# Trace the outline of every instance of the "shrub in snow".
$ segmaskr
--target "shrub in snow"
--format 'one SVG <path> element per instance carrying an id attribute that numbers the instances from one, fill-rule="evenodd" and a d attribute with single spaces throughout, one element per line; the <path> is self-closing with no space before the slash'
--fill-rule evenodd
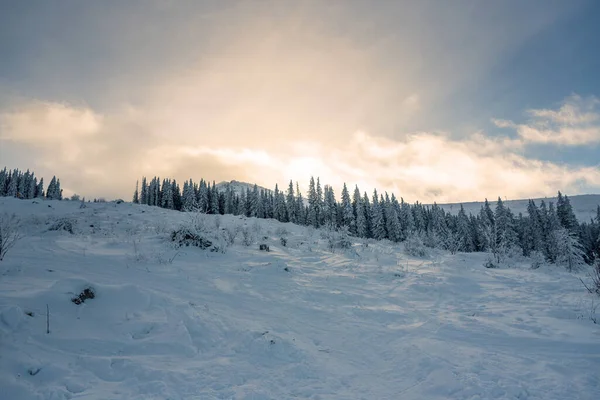
<path id="1" fill-rule="evenodd" d="M 235 226 L 237 227 L 229 227 L 225 228 L 222 232 L 222 235 L 227 245 L 228 246 L 232 246 L 234 243 L 239 231 L 239 227 Z"/>
<path id="2" fill-rule="evenodd" d="M 74 222 L 71 220 L 67 218 L 59 218 L 49 227 L 49 231 L 65 231 L 71 234 L 74 234 Z"/>
<path id="3" fill-rule="evenodd" d="M 336 249 L 342 249 L 342 250 L 351 248 L 352 244 L 351 240 L 350 240 L 347 227 L 343 227 L 339 229 L 335 229 L 331 227 L 330 228 L 324 229 L 321 232 L 322 237 L 327 240 L 328 249 L 333 252 Z"/>
<path id="4" fill-rule="evenodd" d="M 77 305 L 83 304 L 86 300 L 95 298 L 95 291 L 90 287 L 88 287 L 83 290 L 80 294 L 72 298 L 71 301 Z"/>
<path id="5" fill-rule="evenodd" d="M 530 255 L 531 265 L 531 269 L 537 269 L 541 267 L 545 262 L 545 258 L 542 252 L 538 251 L 532 251 Z"/>
<path id="6" fill-rule="evenodd" d="M 428 253 L 427 249 L 422 239 L 419 235 L 410 235 L 404 242 L 404 251 L 405 253 L 414 257 L 427 257 Z"/>
<path id="7" fill-rule="evenodd" d="M 260 244 L 259 246 L 259 250 L 269 252 L 270 250 L 268 245 L 266 244 Z"/>
<path id="8" fill-rule="evenodd" d="M 204 249 L 211 247 L 213 243 L 202 235 L 202 232 L 195 231 L 189 227 L 181 227 L 171 232 L 171 241 L 175 243 L 178 247 L 187 246 L 185 247 L 193 246 L 198 247 Z"/>
<path id="9" fill-rule="evenodd" d="M 11 249 L 22 236 L 20 234 L 18 229 L 19 225 L 19 221 L 15 215 L 11 215 L 4 213 L 0 216 L 0 261 L 2 261 L 7 252 Z"/>
<path id="10" fill-rule="evenodd" d="M 484 262 L 483 266 L 486 268 L 499 268 L 499 264 L 495 262 L 495 257 L 492 255 L 494 254 L 488 254 L 485 261 Z"/>
<path id="11" fill-rule="evenodd" d="M 288 246 L 287 245 L 287 238 L 285 237 L 281 237 L 280 240 L 281 245 L 284 247 Z"/>
<path id="12" fill-rule="evenodd" d="M 289 234 L 288 230 L 284 227 L 283 227 L 279 226 L 281 227 L 277 227 L 275 231 L 275 234 L 281 236 L 285 236 Z"/>
<path id="13" fill-rule="evenodd" d="M 213 227 L 209 228 L 207 224 L 206 215 L 198 213 L 191 213 L 190 217 L 187 223 L 176 229 L 171 231 L 170 238 L 173 243 L 178 247 L 189 246 L 197 247 L 201 249 L 209 249 L 213 252 L 220 252 L 224 253 L 227 246 L 228 241 L 226 232 L 218 230 Z"/>
<path id="14" fill-rule="evenodd" d="M 591 281 L 591 285 L 586 284 L 580 277 L 580 279 L 583 284 L 588 291 L 593 294 L 596 294 L 600 296 L 600 260 L 597 259 L 592 266 L 592 271 L 590 275 Z"/>
<path id="15" fill-rule="evenodd" d="M 254 242 L 254 238 L 253 234 L 250 229 L 246 226 L 245 226 L 240 229 L 240 231 L 242 235 L 242 242 L 245 246 L 249 246 Z"/>

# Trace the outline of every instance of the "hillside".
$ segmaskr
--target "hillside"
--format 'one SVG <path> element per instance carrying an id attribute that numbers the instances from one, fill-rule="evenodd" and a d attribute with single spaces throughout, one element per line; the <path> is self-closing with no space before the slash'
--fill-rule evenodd
<path id="1" fill-rule="evenodd" d="M 596 217 L 597 213 L 597 207 L 600 206 L 600 194 L 590 194 L 586 195 L 579 195 L 569 196 L 570 202 L 573 208 L 574 213 L 580 222 L 587 222 L 592 218 Z M 528 199 L 514 200 L 503 200 L 505 205 L 509 207 L 516 216 L 520 213 L 527 216 L 527 211 Z M 467 202 L 462 204 L 467 214 L 472 214 L 476 215 L 481 209 L 483 202 Z M 443 209 L 454 214 L 458 213 L 461 203 L 451 203 L 447 204 L 439 204 Z M 556 205 L 557 197 L 551 197 L 549 198 L 539 198 L 533 199 L 538 207 L 542 200 L 547 203 L 552 202 Z M 487 199 L 494 205 L 497 199 Z"/>
<path id="2" fill-rule="evenodd" d="M 25 236 L 0 264 L 0 397 L 13 400 L 48 399 L 240 399 L 251 400 L 316 399 L 590 399 L 600 399 L 600 324 L 592 323 L 594 298 L 583 289 L 578 277 L 585 278 L 585 271 L 571 274 L 551 265 L 532 271 L 524 259 L 507 268 L 490 270 L 482 267 L 485 255 L 434 251 L 421 258 L 407 255 L 402 245 L 371 240 L 352 243 L 351 249 L 330 249 L 327 232 L 280 222 L 231 216 L 197 215 L 126 203 L 89 203 L 81 209 L 78 202 L 0 199 L 0 210 L 18 214 Z M 195 226 L 225 252 L 173 247 L 169 234 L 180 226 Z M 70 300 L 90 287 L 96 296 L 77 306 Z M 74 234 L 58 229 L 57 221 L 72 221 Z M 228 232 L 239 232 L 230 247 L 224 242 Z M 50 315 L 50 333 L 46 333 L 46 305 Z M 268 244 L 271 252 L 259 251 L 260 243 Z"/>
<path id="3" fill-rule="evenodd" d="M 577 195 L 569 196 L 570 201 L 576 216 L 580 222 L 588 222 L 591 218 L 595 218 L 597 214 L 597 207 L 600 206 L 600 194 L 587 194 L 585 195 Z M 457 214 L 460 209 L 460 205 L 462 204 L 467 214 L 477 215 L 484 203 L 483 201 L 475 201 L 471 202 L 437 204 L 445 210 L 453 214 Z M 232 180 L 229 182 L 221 182 L 216 185 L 219 190 L 226 190 L 228 186 L 231 186 L 235 194 L 241 194 L 242 190 L 253 189 L 254 184 Z M 512 211 L 517 216 L 520 212 L 527 216 L 527 207 L 529 199 L 507 200 L 503 199 L 504 202 Z M 556 206 L 557 197 L 547 197 L 545 198 L 537 198 L 533 199 L 538 206 L 543 199 L 546 203 L 553 202 Z M 259 190 L 263 190 L 270 192 L 273 190 L 258 186 Z M 497 198 L 489 198 L 490 203 L 495 204 Z M 280 190 L 286 191 L 288 187 L 280 188 Z M 305 197 L 305 205 L 308 205 L 307 199 Z"/>
<path id="4" fill-rule="evenodd" d="M 216 184 L 216 186 L 219 191 L 223 191 L 228 190 L 226 189 L 230 187 L 236 195 L 240 195 L 244 191 L 248 190 L 252 191 L 254 187 L 254 184 L 233 180 L 228 182 L 224 181 Z M 259 190 L 263 190 L 267 192 L 272 192 L 272 189 L 267 189 L 261 186 L 257 186 Z"/>

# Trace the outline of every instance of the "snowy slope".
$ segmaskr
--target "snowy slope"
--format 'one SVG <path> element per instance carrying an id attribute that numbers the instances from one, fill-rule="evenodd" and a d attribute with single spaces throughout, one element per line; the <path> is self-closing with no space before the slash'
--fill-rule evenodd
<path id="1" fill-rule="evenodd" d="M 215 184 L 219 190 L 224 192 L 229 187 L 231 187 L 233 191 L 236 195 L 241 195 L 242 191 L 246 192 L 248 190 L 252 191 L 254 187 L 254 184 L 233 180 L 229 182 L 225 181 Z M 264 189 L 268 193 L 273 191 L 260 186 L 258 186 L 259 191 Z"/>
<path id="2" fill-rule="evenodd" d="M 169 230 L 187 222 L 191 215 L 146 206 L 108 203 L 89 204 L 84 210 L 72 202 L 33 202 L 0 197 L 0 210 L 18 213 L 27 234 L 0 264 L 0 399 L 322 399 L 600 399 L 600 326 L 589 320 L 592 296 L 583 291 L 576 275 L 548 267 L 535 271 L 524 268 L 489 270 L 482 267 L 483 254 L 434 254 L 424 259 L 411 258 L 392 243 L 357 244 L 350 250 L 329 252 L 320 231 L 267 220 L 206 216 L 206 224 L 216 231 L 224 227 L 245 226 L 257 241 L 247 248 L 239 235 L 225 254 L 190 248 L 175 251 L 168 242 Z M 59 216 L 76 220 L 75 234 L 47 230 Z M 69 300 L 90 285 L 97 296 L 78 306 Z M 50 334 L 46 334 L 46 304 L 50 310 Z M 258 243 L 269 243 L 270 253 L 258 251 Z M 281 246 L 280 237 L 288 238 L 287 246 Z"/>
<path id="3" fill-rule="evenodd" d="M 590 194 L 586 195 L 580 195 L 568 196 L 576 216 L 580 222 L 589 222 L 590 219 L 596 217 L 597 213 L 597 207 L 600 206 L 600 194 Z M 522 214 L 527 216 L 527 211 L 528 199 L 514 200 L 503 200 L 505 205 L 507 205 L 515 215 Z M 477 215 L 484 203 L 482 202 L 469 202 L 462 203 L 466 213 L 469 214 Z M 460 203 L 454 203 L 452 204 L 439 204 L 443 209 L 456 215 L 460 209 Z M 557 197 L 543 198 L 533 199 L 538 207 L 543 199 L 547 204 L 552 201 L 556 207 Z M 498 198 L 494 199 L 487 199 L 493 207 Z"/>

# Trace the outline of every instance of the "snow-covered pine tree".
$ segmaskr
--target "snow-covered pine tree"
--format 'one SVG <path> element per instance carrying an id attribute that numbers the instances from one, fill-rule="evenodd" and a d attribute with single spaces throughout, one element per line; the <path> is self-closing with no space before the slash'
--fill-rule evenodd
<path id="1" fill-rule="evenodd" d="M 332 187 L 328 185 L 324 185 L 324 193 L 323 216 L 323 224 L 328 227 L 338 226 L 337 215 L 337 205 Z"/>
<path id="2" fill-rule="evenodd" d="M 53 200 L 58 199 L 57 188 L 56 178 L 57 177 L 53 176 L 47 189 L 46 194 L 46 198 L 50 200 Z M 9 188 L 9 196 L 12 193 L 10 187 Z M 15 184 L 14 190 L 16 193 L 16 181 Z"/>
<path id="3" fill-rule="evenodd" d="M 514 217 L 509 208 L 505 207 L 502 199 L 498 197 L 494 218 L 496 227 L 496 237 L 497 247 L 501 254 L 502 259 L 503 258 L 512 253 L 517 245 L 517 236 L 515 229 Z"/>
<path id="4" fill-rule="evenodd" d="M 385 218 L 388 238 L 395 242 L 399 242 L 401 239 L 401 228 L 398 215 L 399 205 L 393 193 L 390 200 L 386 191 L 384 212 Z"/>
<path id="5" fill-rule="evenodd" d="M 383 213 L 383 204 L 380 204 L 380 200 L 379 200 L 377 191 L 378 190 L 374 189 L 373 197 L 371 207 L 371 212 L 372 230 L 373 238 L 380 240 L 385 239 L 387 235 L 386 232 L 385 221 Z"/>
<path id="6" fill-rule="evenodd" d="M 299 224 L 303 225 L 307 225 L 307 216 L 305 210 L 304 200 L 301 191 L 300 191 L 298 182 L 296 182 L 296 210 L 298 221 Z"/>
<path id="7" fill-rule="evenodd" d="M 461 203 L 459 212 L 457 216 L 456 225 L 456 229 L 458 236 L 460 244 L 458 251 L 470 252 L 474 251 L 475 247 L 474 240 L 470 223 L 469 218 L 466 213 L 462 204 Z"/>
<path id="8" fill-rule="evenodd" d="M 367 238 L 368 236 L 368 230 L 366 214 L 365 205 L 361 197 L 359 193 L 354 202 L 356 209 L 356 234 L 358 237 Z M 356 186 L 355 195 L 358 188 Z"/>
<path id="9" fill-rule="evenodd" d="M 318 214 L 318 199 L 315 185 L 315 181 L 313 177 L 311 177 L 309 185 L 308 202 L 308 208 L 307 223 L 314 227 L 319 227 Z"/>
<path id="10" fill-rule="evenodd" d="M 363 194 L 362 205 L 363 203 L 363 210 L 366 222 L 365 226 L 366 230 L 365 238 L 373 238 L 373 234 L 372 207 L 366 190 Z"/>
<path id="11" fill-rule="evenodd" d="M 44 188 L 44 181 L 41 177 L 37 185 L 35 193 L 35 198 L 43 198 L 45 197 Z"/>
<path id="12" fill-rule="evenodd" d="M 557 245 L 556 252 L 556 263 L 565 265 L 568 271 L 572 271 L 577 269 L 584 264 L 584 253 L 583 248 L 576 234 L 570 231 L 566 228 L 562 227 L 553 231 Z"/>
<path id="13" fill-rule="evenodd" d="M 162 194 L 161 202 L 160 206 L 163 208 L 169 209 L 173 209 L 174 207 L 172 187 L 171 183 L 169 179 L 163 179 L 161 192 Z"/>
<path id="14" fill-rule="evenodd" d="M 355 235 L 356 231 L 356 225 L 354 219 L 354 212 L 351 201 L 348 189 L 347 188 L 346 183 L 344 183 L 341 195 L 341 225 L 347 227 L 348 227 L 350 233 Z"/>
<path id="15" fill-rule="evenodd" d="M 139 204 L 139 181 L 136 181 L 136 185 L 132 200 L 133 203 L 135 204 Z"/>
<path id="16" fill-rule="evenodd" d="M 286 202 L 287 212 L 289 217 L 289 221 L 293 223 L 298 223 L 298 216 L 295 198 L 294 188 L 292 180 L 290 180 L 286 196 Z"/>
<path id="17" fill-rule="evenodd" d="M 317 197 L 316 208 L 316 212 L 318 224 L 318 226 L 322 226 L 324 222 L 323 207 L 323 198 L 324 200 L 322 188 L 320 183 L 320 179 L 321 178 L 317 177 L 316 187 Z"/>
<path id="18" fill-rule="evenodd" d="M 212 185 L 209 189 L 210 196 L 209 211 L 210 214 L 219 214 L 219 196 L 218 189 L 217 189 L 215 181 L 213 181 Z"/>
<path id="19" fill-rule="evenodd" d="M 190 181 L 185 181 L 183 188 L 182 203 L 182 211 L 191 211 L 195 209 L 195 204 L 196 200 L 194 191 L 194 187 L 192 179 L 188 180 Z"/>
<path id="20" fill-rule="evenodd" d="M 143 204 L 148 204 L 148 191 L 146 177 L 142 177 L 141 189 L 140 194 L 140 203 Z"/>
<path id="21" fill-rule="evenodd" d="M 6 196 L 7 190 L 7 186 L 8 174 L 7 169 L 5 166 L 4 169 L 0 171 L 0 197 Z"/>
<path id="22" fill-rule="evenodd" d="M 577 232 L 578 222 L 571 205 L 568 196 L 564 195 L 564 197 L 559 190 L 556 210 L 557 216 L 561 226 L 565 228 L 571 232 Z"/>
<path id="23" fill-rule="evenodd" d="M 10 176 L 9 174 L 9 180 L 7 190 L 7 196 L 12 197 L 17 197 L 18 191 L 18 181 L 19 171 L 15 168 Z"/>

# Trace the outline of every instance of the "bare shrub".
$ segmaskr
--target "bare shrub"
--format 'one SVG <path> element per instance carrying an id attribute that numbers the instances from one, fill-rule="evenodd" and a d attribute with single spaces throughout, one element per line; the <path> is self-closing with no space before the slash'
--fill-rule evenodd
<path id="1" fill-rule="evenodd" d="M 499 268 L 499 264 L 497 263 L 495 258 L 493 254 L 488 254 L 485 261 L 484 262 L 483 266 L 486 268 L 492 269 Z"/>
<path id="2" fill-rule="evenodd" d="M 591 284 L 587 284 L 580 278 L 579 278 L 582 283 L 589 293 L 596 294 L 600 296 L 600 260 L 596 260 L 593 265 L 590 275 Z"/>
<path id="3" fill-rule="evenodd" d="M 414 257 L 427 257 L 428 253 L 427 249 L 420 235 L 410 235 L 404 242 L 404 251 L 405 253 Z"/>
<path id="4" fill-rule="evenodd" d="M 235 244 L 235 240 L 240 230 L 239 226 L 234 226 L 236 227 L 228 227 L 223 230 L 223 235 L 227 245 L 231 246 Z"/>
<path id="5" fill-rule="evenodd" d="M 245 226 L 240 229 L 240 231 L 242 235 L 242 243 L 246 246 L 251 246 L 254 241 L 254 236 L 252 231 L 246 226 Z"/>
<path id="6" fill-rule="evenodd" d="M 262 227 L 258 220 L 256 219 L 255 219 L 252 225 L 252 229 L 257 235 L 261 235 L 259 234 L 262 233 Z"/>
<path id="7" fill-rule="evenodd" d="M 337 249 L 341 249 L 343 250 L 351 248 L 352 244 L 351 240 L 350 240 L 347 227 L 343 227 L 338 229 L 331 228 L 322 230 L 321 233 L 327 241 L 329 251 L 333 252 Z"/>
<path id="8" fill-rule="evenodd" d="M 71 234 L 74 234 L 74 222 L 71 220 L 67 218 L 59 218 L 50 225 L 49 230 L 50 231 L 65 231 Z"/>
<path id="9" fill-rule="evenodd" d="M 7 253 L 16 243 L 22 236 L 18 230 L 19 224 L 19 220 L 14 214 L 10 215 L 4 212 L 0 217 L 0 261 L 2 261 Z"/>
<path id="10" fill-rule="evenodd" d="M 78 295 L 72 298 L 71 300 L 74 304 L 79 305 L 85 303 L 86 300 L 90 299 L 94 299 L 96 295 L 94 289 L 90 287 L 87 287 Z"/>
<path id="11" fill-rule="evenodd" d="M 542 252 L 538 251 L 532 251 L 530 255 L 531 265 L 531 269 L 537 269 L 541 267 L 545 262 L 545 258 Z"/>
<path id="12" fill-rule="evenodd" d="M 289 235 L 289 231 L 284 227 L 282 226 L 280 226 L 276 228 L 275 233 L 276 235 L 281 236 L 285 236 Z"/>

